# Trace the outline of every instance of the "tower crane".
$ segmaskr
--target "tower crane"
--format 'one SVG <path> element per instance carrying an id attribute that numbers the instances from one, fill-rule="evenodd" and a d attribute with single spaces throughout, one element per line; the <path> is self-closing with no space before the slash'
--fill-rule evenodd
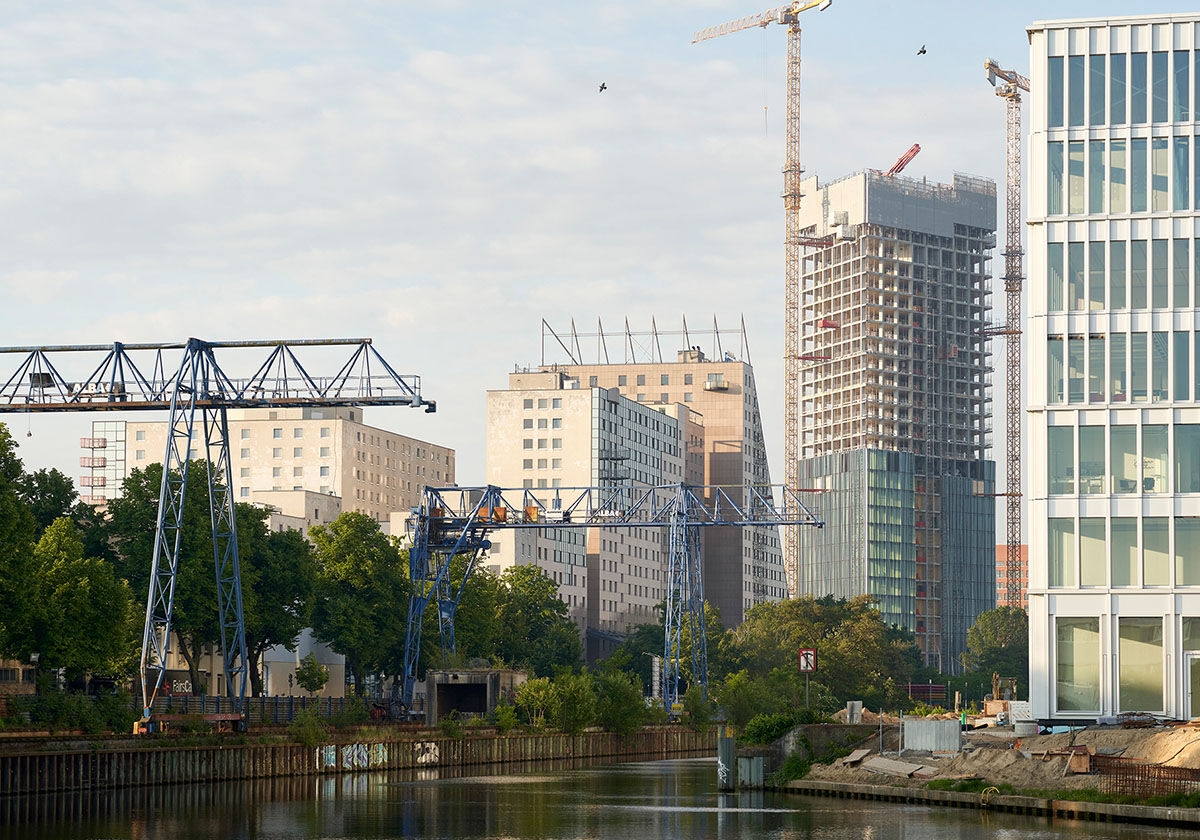
<path id="1" fill-rule="evenodd" d="M 1006 102 L 1006 231 L 1004 284 L 1006 295 L 1006 324 L 988 331 L 990 335 L 1006 335 L 1006 491 L 1002 494 L 1006 499 L 1006 596 L 1010 606 L 1020 605 L 1021 500 L 1021 438 L 1022 422 L 1021 399 L 1021 298 L 1023 283 L 1023 262 L 1021 200 L 1021 91 L 1029 91 L 1029 79 L 1014 71 L 1002 69 L 994 59 L 987 59 L 984 65 L 989 83 L 995 88 L 995 94 Z"/>
<path id="2" fill-rule="evenodd" d="M 691 674 L 707 692 L 707 666 L 700 528 L 805 525 L 821 527 L 823 523 L 786 486 L 738 486 L 739 501 L 723 485 L 624 485 L 544 489 L 505 489 L 494 486 L 426 488 L 408 524 L 412 539 L 409 555 L 412 586 L 405 643 L 403 682 L 393 686 L 393 700 L 406 711 L 412 708 L 424 612 L 431 601 L 436 602 L 442 652 L 454 652 L 454 616 L 467 581 L 483 551 L 490 547 L 489 533 L 506 529 L 544 530 L 554 528 L 669 528 L 669 542 L 666 608 L 664 618 L 664 704 L 669 713 L 678 702 L 685 631 L 690 642 Z M 450 562 L 457 555 L 467 560 L 460 581 L 451 580 Z"/>
<path id="3" fill-rule="evenodd" d="M 798 15 L 813 8 L 823 11 L 832 4 L 832 0 L 795 0 L 783 6 L 696 32 L 692 44 L 748 29 L 778 23 L 787 27 L 786 125 L 786 154 L 784 167 L 785 249 L 785 316 L 784 387 L 785 485 L 793 494 L 799 487 L 798 443 L 799 439 L 799 385 L 800 366 L 799 289 L 801 247 L 828 247 L 823 240 L 807 240 L 799 236 L 800 184 L 803 171 L 800 160 L 801 112 L 801 32 Z M 784 526 L 784 564 L 789 594 L 794 598 L 798 593 L 798 574 L 799 532 L 796 526 Z"/>
<path id="4" fill-rule="evenodd" d="M 154 702 L 164 679 L 181 549 L 188 470 L 201 452 L 206 465 L 222 654 L 227 688 L 236 712 L 244 715 L 248 666 L 227 417 L 227 408 L 333 407 L 370 405 L 424 407 L 430 413 L 437 405 L 421 396 L 419 377 L 398 375 L 367 339 L 278 340 L 215 342 L 191 338 L 182 343 L 0 347 L 0 355 L 16 355 L 17 366 L 0 371 L 0 413 L 168 410 L 166 445 L 154 537 L 140 664 L 144 723 L 150 722 Z M 350 345 L 351 353 L 328 377 L 311 376 L 296 354 L 300 348 L 332 348 Z M 232 378 L 229 355 L 254 372 L 247 378 Z"/>

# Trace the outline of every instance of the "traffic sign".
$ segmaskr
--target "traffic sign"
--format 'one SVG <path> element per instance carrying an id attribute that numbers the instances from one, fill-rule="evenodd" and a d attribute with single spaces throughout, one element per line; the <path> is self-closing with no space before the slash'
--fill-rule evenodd
<path id="1" fill-rule="evenodd" d="M 816 668 L 817 653 L 816 649 L 805 649 L 803 648 L 799 650 L 799 671 L 805 673 L 815 672 Z"/>

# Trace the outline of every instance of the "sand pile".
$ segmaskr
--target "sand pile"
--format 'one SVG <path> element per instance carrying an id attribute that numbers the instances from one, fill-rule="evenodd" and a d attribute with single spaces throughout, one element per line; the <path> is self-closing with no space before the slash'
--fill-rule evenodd
<path id="1" fill-rule="evenodd" d="M 872 712 L 864 707 L 862 711 L 862 723 L 865 724 L 877 725 L 880 720 L 880 715 Z M 884 725 L 898 725 L 900 721 L 899 717 L 884 713 L 882 716 Z M 832 716 L 839 723 L 846 723 L 847 719 L 846 709 L 841 709 Z"/>

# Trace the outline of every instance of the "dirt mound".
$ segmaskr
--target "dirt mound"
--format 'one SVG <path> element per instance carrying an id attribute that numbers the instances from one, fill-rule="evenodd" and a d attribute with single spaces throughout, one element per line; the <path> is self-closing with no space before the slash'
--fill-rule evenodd
<path id="1" fill-rule="evenodd" d="M 872 712 L 868 709 L 864 707 L 862 711 L 862 724 L 877 725 L 880 720 L 880 715 Z M 884 725 L 898 725 L 900 721 L 898 717 L 884 713 L 882 716 Z M 839 723 L 847 723 L 847 714 L 845 709 L 841 709 L 832 716 Z"/>

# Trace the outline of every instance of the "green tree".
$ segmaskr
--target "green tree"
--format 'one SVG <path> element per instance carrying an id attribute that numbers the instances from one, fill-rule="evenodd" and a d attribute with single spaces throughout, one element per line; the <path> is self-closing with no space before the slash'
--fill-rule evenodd
<path id="1" fill-rule="evenodd" d="M 684 722 L 695 731 L 702 731 L 710 725 L 713 713 L 711 703 L 705 699 L 702 689 L 698 684 L 693 684 L 685 691 L 682 701 Z"/>
<path id="2" fill-rule="evenodd" d="M 28 654 L 26 643 L 32 632 L 36 606 L 32 585 L 33 550 L 36 537 L 37 522 L 21 495 L 23 466 L 16 454 L 16 445 L 4 424 L 0 423 L 0 654 L 11 657 L 27 658 Z"/>
<path id="3" fill-rule="evenodd" d="M 625 640 L 614 651 L 610 659 L 623 661 L 622 669 L 636 676 L 641 683 L 643 694 L 650 695 L 653 684 L 653 657 L 662 657 L 664 645 L 664 631 L 660 616 L 660 623 L 638 625 L 630 629 Z"/>
<path id="4" fill-rule="evenodd" d="M 557 674 L 553 681 L 553 691 L 550 712 L 551 721 L 555 727 L 566 733 L 575 734 L 592 724 L 596 715 L 596 697 L 591 674 L 587 672 L 575 673 L 564 669 Z"/>
<path id="5" fill-rule="evenodd" d="M 27 647 L 40 653 L 39 668 L 64 669 L 69 681 L 74 681 L 89 673 L 120 674 L 131 670 L 136 614 L 131 591 L 124 581 L 118 580 L 111 566 L 100 559 L 83 557 L 83 543 L 71 520 L 62 516 L 49 525 L 36 546 L 34 556 L 37 615 Z"/>
<path id="6" fill-rule="evenodd" d="M 312 599 L 311 623 L 316 637 L 344 656 L 353 678 L 357 695 L 363 694 L 365 674 L 379 672 L 396 673 L 400 670 L 409 591 L 401 554 L 373 519 L 362 513 L 347 511 L 327 526 L 316 526 L 309 530 L 314 545 L 316 569 Z"/>
<path id="7" fill-rule="evenodd" d="M 71 513 L 78 496 L 71 479 L 57 469 L 42 469 L 22 475 L 20 482 L 20 494 L 36 520 L 38 532 L 42 532 L 54 521 Z"/>
<path id="8" fill-rule="evenodd" d="M 554 689 L 552 681 L 547 677 L 529 679 L 518 687 L 516 697 L 516 705 L 525 712 L 526 718 L 531 724 L 540 726 L 544 721 L 546 715 L 551 708 L 554 700 Z"/>
<path id="9" fill-rule="evenodd" d="M 557 666 L 576 667 L 580 662 L 582 651 L 578 628 L 569 617 L 567 605 L 559 598 L 556 583 L 541 569 L 532 565 L 516 565 L 506 570 L 500 578 L 504 588 L 498 612 L 499 638 L 496 646 L 498 655 L 506 662 L 526 667 L 535 675 L 544 676 L 552 673 Z"/>
<path id="10" fill-rule="evenodd" d="M 1019 607 L 1001 606 L 981 613 L 967 634 L 967 649 L 962 656 L 963 664 L 968 670 L 985 672 L 989 677 L 994 670 L 1004 676 L 1015 676 L 1024 678 L 1028 671 L 1029 653 L 1028 617 L 1025 611 Z"/>
<path id="11" fill-rule="evenodd" d="M 311 652 L 301 659 L 296 671 L 296 682 L 312 696 L 321 691 L 327 683 L 329 675 L 328 669 L 316 660 L 315 653 Z"/>
<path id="12" fill-rule="evenodd" d="M 221 634 L 218 615 L 206 465 L 203 460 L 189 462 L 180 543 L 180 556 L 176 577 L 172 629 L 179 643 L 179 649 L 187 664 L 194 694 L 208 691 L 199 671 L 200 660 L 208 646 L 220 646 Z M 116 565 L 118 575 L 129 582 L 138 601 L 145 604 L 147 596 L 163 467 L 159 464 L 151 464 L 143 469 L 134 469 L 123 483 L 121 494 L 109 502 L 109 530 L 118 554 Z M 243 587 L 251 575 L 243 566 Z"/>
<path id="13" fill-rule="evenodd" d="M 595 720 L 603 729 L 622 735 L 626 735 L 640 727 L 645 716 L 646 705 L 636 677 L 614 667 L 604 669 L 592 676 L 595 693 Z"/>
<path id="14" fill-rule="evenodd" d="M 300 531 L 292 529 L 270 532 L 267 527 L 268 511 L 251 505 L 239 504 L 235 507 L 241 565 L 243 572 L 243 606 L 245 618 L 245 636 L 252 694 L 258 696 L 262 694 L 261 657 L 268 648 L 278 645 L 294 652 L 301 631 L 308 625 L 309 605 L 315 580 L 315 564 L 313 548 Z"/>
<path id="15" fill-rule="evenodd" d="M 775 704 L 770 701 L 765 686 L 762 682 L 751 679 L 745 669 L 729 676 L 714 690 L 714 696 L 717 702 L 726 713 L 731 723 L 740 728 L 744 727 L 751 719 L 757 715 L 769 712 Z"/>

